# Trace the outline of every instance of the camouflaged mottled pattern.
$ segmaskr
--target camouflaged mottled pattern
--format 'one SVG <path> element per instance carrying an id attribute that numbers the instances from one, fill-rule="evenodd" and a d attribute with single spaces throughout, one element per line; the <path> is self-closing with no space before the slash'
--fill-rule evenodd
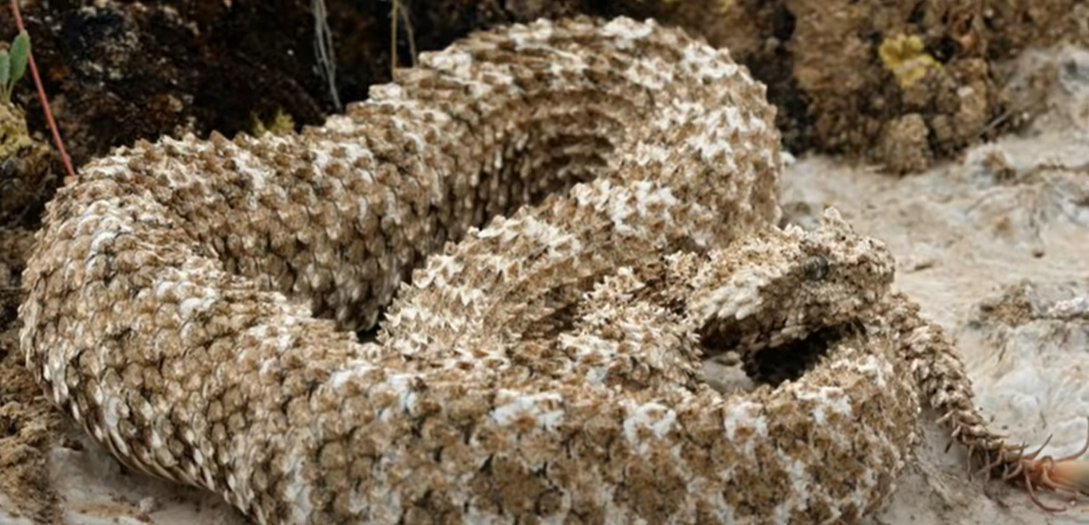
<path id="1" fill-rule="evenodd" d="M 893 260 L 883 245 L 856 235 L 832 212 L 816 232 L 777 229 L 778 137 L 763 88 L 722 52 L 651 22 L 574 20 L 521 25 L 473 35 L 397 74 L 396 84 L 375 87 L 369 100 L 299 135 L 146 141 L 91 163 L 50 202 L 25 278 L 23 349 L 49 396 L 125 463 L 154 475 L 212 489 L 261 524 L 348 523 L 814 523 L 852 520 L 880 505 L 911 453 L 919 404 L 909 362 L 899 355 L 903 332 L 878 317 L 892 280 Z M 807 356 L 817 364 L 797 380 L 726 396 L 708 388 L 699 375 L 699 360 L 720 342 L 749 357 L 808 339 L 820 329 L 870 324 L 870 330 L 844 330 Z M 360 344 L 350 330 L 371 328 L 397 292 L 375 343 Z"/>

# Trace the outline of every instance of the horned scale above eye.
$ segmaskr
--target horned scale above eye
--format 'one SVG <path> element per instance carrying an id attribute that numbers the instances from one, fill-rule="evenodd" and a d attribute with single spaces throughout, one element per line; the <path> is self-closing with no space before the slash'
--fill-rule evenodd
<path id="1" fill-rule="evenodd" d="M 832 212 L 816 232 L 777 231 L 778 136 L 763 88 L 727 56 L 673 29 L 623 19 L 543 21 L 471 35 L 396 75 L 397 85 L 375 87 L 370 99 L 299 135 L 146 141 L 94 161 L 50 203 L 26 274 L 21 341 L 28 363 L 51 398 L 123 462 L 151 474 L 216 491 L 258 523 L 513 523 L 533 515 L 546 522 L 813 523 L 857 518 L 878 508 L 911 455 L 920 396 L 936 407 L 957 439 L 998 466 L 1022 465 L 1019 453 L 990 432 L 971 399 L 971 388 L 949 344 L 903 296 L 886 291 L 892 270 L 882 246 L 858 237 Z M 694 372 L 709 342 L 697 334 L 724 320 L 727 305 L 736 318 L 786 318 L 789 330 L 765 334 L 741 324 L 723 340 L 764 340 L 821 357 L 794 381 L 744 394 L 724 395 L 707 388 Z M 815 286 L 844 299 L 789 304 L 767 284 L 799 285 L 782 276 L 826 274 Z M 827 268 L 790 255 L 806 243 L 826 243 Z M 376 343 L 359 343 L 351 331 L 371 327 L 385 311 Z M 867 325 L 813 341 L 833 321 Z"/>

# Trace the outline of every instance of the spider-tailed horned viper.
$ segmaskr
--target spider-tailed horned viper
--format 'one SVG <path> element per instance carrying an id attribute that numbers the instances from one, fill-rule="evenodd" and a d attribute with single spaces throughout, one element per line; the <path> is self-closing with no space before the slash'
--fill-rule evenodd
<path id="1" fill-rule="evenodd" d="M 50 202 L 26 275 L 21 347 L 51 399 L 124 463 L 149 474 L 214 490 L 258 523 L 294 524 L 621 523 L 812 523 L 850 521 L 877 509 L 912 454 L 921 400 L 935 408 L 957 441 L 978 451 L 998 453 L 1006 446 L 979 415 L 960 362 L 940 329 L 921 319 L 914 304 L 891 290 L 894 260 L 883 244 L 856 234 L 831 210 L 817 230 L 778 229 L 779 138 L 763 88 L 725 52 L 650 22 L 579 19 L 518 25 L 471 35 L 397 73 L 395 83 L 374 87 L 368 100 L 299 135 L 145 141 L 93 161 Z M 702 379 L 700 360 L 729 351 L 740 354 L 750 374 L 769 383 L 748 392 L 718 393 Z M 370 342 L 354 333 L 382 322 Z"/>

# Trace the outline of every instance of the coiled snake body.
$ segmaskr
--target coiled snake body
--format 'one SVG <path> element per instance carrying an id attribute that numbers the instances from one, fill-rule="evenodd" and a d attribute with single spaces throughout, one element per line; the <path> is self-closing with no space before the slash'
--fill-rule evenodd
<path id="1" fill-rule="evenodd" d="M 962 367 L 938 329 L 920 319 L 913 304 L 891 291 L 893 258 L 880 243 L 856 235 L 831 211 L 818 230 L 777 229 L 778 136 L 761 86 L 727 55 L 674 30 L 623 19 L 543 21 L 474 34 L 398 73 L 396 83 L 373 88 L 370 99 L 299 135 L 146 141 L 91 163 L 50 202 L 26 275 L 21 345 L 50 398 L 123 462 L 143 472 L 216 491 L 258 523 L 816 523 L 851 520 L 877 508 L 911 455 L 920 396 L 936 408 L 961 442 L 981 450 L 1001 446 L 977 414 Z M 732 349 L 742 355 L 751 374 L 772 382 L 769 361 L 790 380 L 747 392 L 719 393 L 702 382 L 699 359 Z M 373 327 L 388 304 L 376 341 L 361 343 L 351 331 Z"/>

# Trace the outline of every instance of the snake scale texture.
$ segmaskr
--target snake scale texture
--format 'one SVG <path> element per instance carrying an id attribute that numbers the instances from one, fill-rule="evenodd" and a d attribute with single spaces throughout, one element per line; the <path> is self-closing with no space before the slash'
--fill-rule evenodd
<path id="1" fill-rule="evenodd" d="M 123 148 L 88 164 L 50 203 L 24 278 L 22 348 L 48 396 L 127 466 L 156 476 L 209 489 L 261 524 L 540 524 L 823 523 L 852 521 L 877 509 L 912 456 L 922 401 L 935 408 L 958 441 L 979 451 L 1003 447 L 978 414 L 961 364 L 939 329 L 921 319 L 913 302 L 890 290 L 895 263 L 882 243 L 858 235 L 832 210 L 815 231 L 778 227 L 779 136 L 762 86 L 723 51 L 653 22 L 579 18 L 512 26 L 473 34 L 421 60 L 326 124 L 289 135 L 164 139 Z M 736 351 L 760 386 L 748 392 L 716 392 L 702 379 L 701 359 Z M 381 324 L 372 341 L 355 333 Z"/>

